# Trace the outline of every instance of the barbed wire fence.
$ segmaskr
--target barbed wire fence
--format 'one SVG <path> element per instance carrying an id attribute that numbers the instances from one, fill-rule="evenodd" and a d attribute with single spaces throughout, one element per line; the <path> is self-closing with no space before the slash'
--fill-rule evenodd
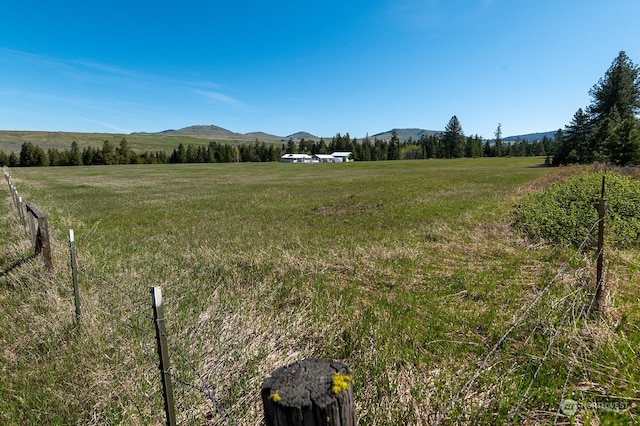
<path id="1" fill-rule="evenodd" d="M 234 424 L 221 403 L 215 399 L 211 385 L 206 380 L 204 375 L 166 331 L 168 318 L 155 318 L 152 314 L 153 298 L 145 301 L 128 289 L 112 280 L 91 272 L 81 265 L 77 268 L 81 276 L 94 288 L 98 302 L 90 305 L 101 307 L 95 315 L 100 315 L 114 326 L 109 340 L 113 343 L 116 359 L 115 364 L 120 366 L 124 377 L 136 371 L 141 379 L 134 386 L 147 402 L 146 406 L 135 405 L 135 410 L 141 418 L 160 420 L 161 416 L 166 420 L 159 423 L 182 425 L 201 424 L 230 425 Z M 171 362 L 170 367 L 160 370 L 158 338 L 166 340 Z M 169 396 L 159 380 L 160 374 L 165 374 L 172 379 L 172 391 L 175 397 L 171 403 L 174 407 L 167 407 Z M 133 348 L 130 344 L 123 344 L 118 341 L 125 338 L 138 343 L 133 347 L 137 354 L 122 354 L 120 347 Z M 168 420 L 170 410 L 175 412 L 175 422 Z M 161 321 L 165 322 L 162 328 L 155 326 Z M 85 312 L 82 317 L 86 318 L 91 313 Z M 131 395 L 130 400 L 135 401 L 135 396 Z M 162 330 L 157 336 L 157 329 Z M 115 327 L 120 329 L 117 333 Z"/>
<path id="2" fill-rule="evenodd" d="M 604 224 L 606 215 L 605 180 L 603 175 L 598 221 L 594 222 L 573 254 L 562 264 L 553 277 L 536 295 L 511 324 L 490 349 L 470 376 L 452 396 L 443 410 L 436 414 L 434 424 L 438 425 L 450 418 L 450 413 L 464 400 L 469 407 L 473 402 L 474 393 L 471 389 L 476 380 L 491 366 L 490 362 L 499 351 L 505 347 L 505 343 L 511 334 L 528 319 L 535 308 L 540 306 L 547 298 L 547 313 L 555 313 L 556 321 L 546 324 L 551 330 L 545 350 L 531 376 L 524 391 L 518 401 L 509 413 L 512 419 L 526 417 L 522 409 L 526 404 L 528 396 L 542 369 L 552 353 L 560 335 L 570 323 L 577 329 L 580 323 L 589 321 L 591 313 L 602 308 L 603 286 L 602 272 L 604 255 Z M 584 285 L 558 296 L 555 300 L 549 296 L 554 286 L 566 275 L 569 268 L 578 256 L 583 255 L 588 244 L 593 241 L 593 234 L 598 227 L 598 245 L 595 262 L 597 267 L 595 284 L 591 290 Z M 569 382 L 572 376 L 574 368 L 577 363 L 577 357 L 585 345 L 585 339 L 579 339 L 577 348 L 571 352 L 570 360 L 559 402 L 565 399 Z M 553 414 L 553 425 L 557 424 L 561 417 L 567 417 L 559 405 Z M 536 323 L 524 342 L 528 342 L 537 334 L 543 334 L 540 329 L 541 325 Z"/>
<path id="3" fill-rule="evenodd" d="M 74 267 L 75 250 L 71 230 L 69 244 L 72 269 L 81 277 L 85 291 L 76 293 L 77 320 L 98 322 L 110 349 L 103 356 L 113 383 L 120 383 L 122 412 L 141 424 L 194 425 L 206 424 L 229 425 L 236 424 L 226 411 L 223 404 L 214 397 L 214 389 L 196 365 L 166 330 L 171 319 L 153 317 L 152 312 L 153 299 L 147 300 L 114 280 L 92 272 L 80 262 Z M 543 336 L 546 340 L 544 352 L 534 364 L 534 368 L 523 392 L 509 414 L 513 419 L 528 415 L 523 409 L 527 406 L 530 393 L 551 355 L 563 353 L 557 346 L 563 331 L 570 327 L 578 329 L 581 324 L 590 321 L 592 313 L 600 309 L 602 294 L 602 267 L 604 255 L 602 236 L 606 211 L 603 177 L 603 186 L 598 219 L 591 227 L 576 250 L 558 269 L 554 276 L 521 311 L 503 334 L 499 337 L 459 389 L 453 394 L 444 408 L 435 415 L 434 424 L 438 425 L 450 419 L 454 411 L 460 415 L 459 405 L 463 401 L 470 405 L 474 397 L 473 384 L 490 368 L 492 359 L 504 348 L 511 335 L 528 320 L 534 324 L 524 342 Z M 595 262 L 598 266 L 596 283 L 591 290 L 586 284 L 552 297 L 551 293 L 578 257 L 584 254 L 596 228 L 600 229 Z M 587 357 L 584 353 L 586 341 L 578 339 L 577 345 L 567 357 L 569 361 L 561 394 L 561 400 L 567 396 L 570 382 L 580 356 Z M 175 420 L 171 419 L 166 406 L 168 397 L 159 378 L 161 374 L 170 378 L 173 387 Z M 160 337 L 166 341 L 172 365 L 162 371 L 158 343 Z M 541 324 L 531 315 L 546 302 L 547 311 L 556 315 L 545 324 Z M 24 203 L 15 190 L 9 175 L 5 173 L 16 209 L 24 211 Z M 552 415 L 554 425 L 565 416 L 559 406 Z M 166 321 L 163 327 L 158 327 L 158 321 Z M 79 305 L 85 307 L 80 315 Z M 24 227 L 24 218 L 18 213 Z"/>
<path id="4" fill-rule="evenodd" d="M 92 271 L 77 257 L 74 231 L 69 229 L 69 260 L 72 276 L 77 327 L 82 328 L 85 322 L 93 329 L 99 330 L 106 348 L 100 356 L 105 365 L 103 378 L 117 388 L 117 404 L 122 416 L 133 424 L 199 425 L 205 424 L 231 426 L 236 424 L 226 411 L 223 404 L 215 398 L 213 388 L 187 354 L 166 330 L 170 319 L 153 317 L 154 300 L 151 296 L 146 300 L 139 294 L 140 290 Z M 22 226 L 27 227 L 24 217 L 25 204 L 18 194 L 9 174 L 5 171 L 4 175 L 10 190 L 10 194 Z M 159 342 L 160 338 L 167 342 L 166 348 L 171 361 L 171 365 L 162 371 Z M 170 398 L 160 379 L 163 375 L 171 379 L 172 397 Z M 157 326 L 163 321 L 162 327 Z"/>

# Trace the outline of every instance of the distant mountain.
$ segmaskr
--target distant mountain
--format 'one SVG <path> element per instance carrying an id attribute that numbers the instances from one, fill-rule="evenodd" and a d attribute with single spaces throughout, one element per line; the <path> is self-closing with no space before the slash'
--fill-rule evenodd
<path id="1" fill-rule="evenodd" d="M 523 141 L 532 142 L 538 140 L 542 140 L 545 136 L 551 139 L 553 139 L 555 135 L 556 131 L 547 131 L 549 132 L 534 133 L 522 135 L 512 136 L 507 137 L 503 138 L 503 141 L 508 142 L 514 142 L 518 140 Z"/>
<path id="2" fill-rule="evenodd" d="M 190 136 L 207 138 L 211 137 L 230 138 L 244 138 L 244 135 L 230 131 L 221 127 L 213 125 L 195 125 L 176 130 L 166 130 L 158 133 L 185 136 Z"/>
<path id="3" fill-rule="evenodd" d="M 299 140 L 303 138 L 306 140 L 318 140 L 321 138 L 307 132 L 301 131 L 300 131 L 288 136 L 283 139 L 287 139 Z"/>
<path id="4" fill-rule="evenodd" d="M 416 128 L 405 128 L 403 129 L 393 129 L 386 132 L 376 134 L 369 137 L 372 139 L 380 139 L 387 140 L 391 139 L 393 131 L 397 132 L 398 137 L 401 141 L 405 141 L 410 138 L 415 141 L 419 140 L 422 135 L 428 136 L 432 135 L 436 135 L 442 133 L 442 131 L 428 130 Z"/>
<path id="5" fill-rule="evenodd" d="M 283 139 L 283 137 L 258 131 L 243 134 L 231 131 L 221 127 L 213 125 L 194 125 L 176 130 L 170 129 L 155 133 L 161 135 L 189 136 L 194 137 L 216 139 L 239 140 L 254 140 L 256 139 L 264 141 L 279 141 Z"/>
<path id="6" fill-rule="evenodd" d="M 427 136 L 440 134 L 444 131 L 427 130 L 416 128 L 408 128 L 404 129 L 393 129 L 386 132 L 376 134 L 369 137 L 372 139 L 380 139 L 387 140 L 391 139 L 393 131 L 397 132 L 400 141 L 407 141 L 410 137 L 414 141 L 418 141 L 423 134 Z M 532 142 L 537 140 L 541 140 L 546 136 L 551 139 L 555 136 L 556 131 L 551 131 L 547 132 L 543 132 L 520 135 L 506 137 L 502 138 L 504 142 L 514 142 L 518 140 L 523 141 Z M 489 140 L 490 144 L 496 140 Z"/>
<path id="7" fill-rule="evenodd" d="M 216 139 L 226 139 L 242 141 L 253 141 L 256 139 L 263 141 L 279 141 L 291 139 L 297 142 L 303 138 L 306 140 L 319 140 L 319 137 L 304 131 L 300 131 L 284 137 L 259 131 L 243 134 L 234 132 L 218 126 L 212 125 L 195 125 L 176 130 L 170 129 L 155 134 L 186 136 Z M 410 137 L 413 141 L 417 141 L 424 135 L 428 136 L 441 134 L 444 131 L 438 130 L 429 130 L 417 128 L 395 128 L 391 130 L 369 136 L 371 140 L 375 139 L 390 140 L 393 132 L 396 132 L 400 141 L 407 141 Z M 543 132 L 520 135 L 504 137 L 503 141 L 508 143 L 517 141 L 518 140 L 531 142 L 536 140 L 540 140 L 546 136 L 550 138 L 554 137 L 555 131 Z M 490 143 L 495 142 L 491 138 Z"/>
<path id="8" fill-rule="evenodd" d="M 270 134 L 263 132 L 251 132 L 249 133 L 245 133 L 244 136 L 249 137 L 253 139 L 264 140 L 280 140 L 285 139 L 280 136 Z"/>

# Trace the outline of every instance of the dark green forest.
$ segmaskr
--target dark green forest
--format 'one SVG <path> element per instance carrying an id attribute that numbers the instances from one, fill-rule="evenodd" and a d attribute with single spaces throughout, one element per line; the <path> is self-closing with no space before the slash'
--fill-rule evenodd
<path id="1" fill-rule="evenodd" d="M 170 153 L 160 151 L 139 153 L 132 149 L 124 137 L 118 146 L 106 140 L 100 149 L 89 147 L 80 148 L 74 141 L 69 149 L 61 150 L 51 148 L 46 151 L 40 147 L 30 142 L 23 143 L 19 153 L 12 152 L 8 154 L 0 150 L 0 166 L 21 167 L 134 164 L 204 163 L 253 162 L 279 161 L 282 155 L 288 153 L 326 154 L 338 151 L 351 151 L 355 161 L 377 161 L 409 159 L 514 156 L 543 156 L 554 149 L 554 140 L 545 137 L 540 141 L 516 141 L 512 143 L 502 143 L 499 137 L 495 142 L 484 141 L 480 136 L 465 136 L 455 115 L 441 135 L 422 136 L 419 140 L 400 141 L 395 132 L 390 140 L 363 138 L 363 139 L 351 138 L 348 133 L 344 135 L 338 134 L 329 141 L 300 139 L 297 143 L 291 139 L 285 144 L 276 144 L 257 141 L 251 144 L 236 145 L 212 141 L 206 146 L 185 145 L 181 144 Z"/>

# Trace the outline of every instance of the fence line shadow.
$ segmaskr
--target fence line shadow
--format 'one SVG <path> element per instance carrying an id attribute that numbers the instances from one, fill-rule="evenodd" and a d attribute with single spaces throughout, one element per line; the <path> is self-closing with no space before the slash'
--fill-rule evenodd
<path id="1" fill-rule="evenodd" d="M 6 269 L 0 268 L 0 278 L 4 278 L 6 276 L 15 269 L 35 258 L 37 257 L 37 255 L 33 253 L 31 254 L 18 260 L 11 265 L 7 268 Z"/>

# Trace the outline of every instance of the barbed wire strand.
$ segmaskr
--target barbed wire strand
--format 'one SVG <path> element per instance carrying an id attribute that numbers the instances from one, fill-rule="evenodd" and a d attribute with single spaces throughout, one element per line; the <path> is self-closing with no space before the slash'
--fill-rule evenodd
<path id="1" fill-rule="evenodd" d="M 131 293 L 125 290 L 117 284 L 106 278 L 96 274 L 83 268 L 79 266 L 78 271 L 85 274 L 93 279 L 99 280 L 103 283 L 109 284 L 115 288 L 119 292 L 123 295 L 127 297 L 141 312 L 149 312 L 149 304 L 145 303 L 138 299 Z M 149 320 L 153 321 L 153 316 L 146 314 Z"/>
<path id="2" fill-rule="evenodd" d="M 102 310 L 105 315 L 112 317 L 113 323 L 124 327 L 135 332 L 141 339 L 144 350 L 143 354 L 151 361 L 151 365 L 154 365 L 156 369 L 159 369 L 158 359 L 148 352 L 148 347 L 144 342 L 144 331 L 138 327 L 123 320 L 121 316 L 115 313 L 119 312 L 108 299 L 105 290 L 98 285 L 97 288 L 100 295 L 100 301 L 106 305 L 107 309 Z M 161 392 L 158 388 L 150 394 L 143 392 L 140 384 L 135 377 L 129 375 L 128 377 L 136 382 L 136 387 L 142 394 L 146 396 L 149 403 L 149 408 L 153 417 L 160 423 L 164 423 L 161 417 L 158 413 L 156 409 L 157 400 L 153 400 L 154 393 L 157 399 Z M 111 337 L 106 336 L 110 341 L 114 350 L 116 351 L 120 359 L 125 360 L 122 354 L 119 343 L 115 338 L 115 328 L 111 333 Z M 134 405 L 142 417 L 146 417 L 139 405 L 128 390 L 125 390 L 129 399 Z M 126 364 L 126 371 L 133 371 Z M 119 378 L 114 376 L 117 380 Z"/>
<path id="3" fill-rule="evenodd" d="M 206 395 L 207 390 L 191 382 L 186 381 L 172 371 L 174 369 L 173 367 L 166 373 L 173 379 L 173 383 L 179 384 L 187 388 L 189 388 L 198 392 Z M 228 422 L 227 418 L 215 411 L 215 407 L 213 407 L 208 410 L 214 415 L 216 415 L 224 421 Z"/>
<path id="4" fill-rule="evenodd" d="M 522 322 L 532 309 L 549 290 L 559 277 L 563 275 L 570 264 L 573 260 L 583 249 L 591 237 L 591 234 L 595 228 L 603 219 L 598 219 L 593 225 L 587 235 L 573 255 L 559 268 L 556 274 L 553 278 L 542 290 L 509 328 L 494 345 L 482 361 L 472 376 L 454 396 L 447 407 L 436 418 L 435 424 L 438 425 L 446 416 L 455 405 L 460 397 L 475 381 L 486 367 L 489 360 L 515 328 Z"/>
<path id="5" fill-rule="evenodd" d="M 169 347 L 174 353 L 178 355 L 181 360 L 188 366 L 201 382 L 204 388 L 203 394 L 210 400 L 218 414 L 225 419 L 227 425 L 232 425 L 231 421 L 223 406 L 216 400 L 211 389 L 205 380 L 203 375 L 195 366 L 179 349 L 160 328 L 157 328 L 161 330 L 162 335 L 166 340 Z"/>
<path id="6" fill-rule="evenodd" d="M 548 346 L 539 364 L 518 404 L 513 411 L 513 415 L 517 415 L 533 384 L 537 378 L 550 353 L 555 341 L 559 335 L 563 325 L 568 317 L 570 312 L 575 308 L 578 297 L 577 294 L 572 303 L 567 307 L 562 318 L 557 325 L 554 335 L 550 337 Z M 577 292 L 572 292 L 572 294 L 576 294 L 583 290 L 581 289 Z"/>
<path id="7" fill-rule="evenodd" d="M 155 369 L 159 369 L 159 365 L 157 357 L 152 354 L 149 349 L 149 331 L 144 330 L 138 326 L 134 325 L 132 316 L 127 322 L 119 314 L 120 310 L 110 301 L 111 296 L 101 284 L 104 283 L 110 284 L 110 280 L 92 273 L 83 269 L 82 272 L 88 276 L 91 280 L 98 292 L 100 300 L 108 308 L 102 310 L 107 316 L 111 317 L 114 324 L 119 325 L 134 332 L 138 337 L 143 350 L 142 354 L 147 358 L 150 363 Z M 135 380 L 137 389 L 144 395 L 149 402 L 149 408 L 153 417 L 160 423 L 164 423 L 156 408 L 161 392 L 158 385 L 150 394 L 143 391 L 140 382 Z M 139 308 L 142 304 L 125 291 L 115 284 L 113 287 L 120 295 L 129 299 Z M 141 309 L 133 313 L 138 315 L 149 322 L 151 330 L 152 318 Z M 110 340 L 114 348 L 123 359 L 118 342 L 112 337 Z M 134 403 L 141 416 L 145 416 L 136 401 L 130 396 L 130 400 Z"/>
<path id="8" fill-rule="evenodd" d="M 213 397 L 213 393 L 203 376 L 188 359 L 168 337 L 163 333 L 170 347 L 194 373 L 203 384 L 203 388 L 192 385 L 193 388 L 199 391 L 208 398 L 213 405 L 215 410 L 218 415 L 225 419 L 227 425 L 231 424 L 228 416 L 221 404 Z M 127 298 L 139 309 L 141 315 L 155 323 L 155 319 L 144 312 L 146 304 L 135 298 L 132 294 L 110 280 L 87 270 L 82 267 L 82 272 L 88 276 L 94 279 L 110 285 Z M 123 325 L 139 333 L 141 331 L 130 324 L 123 321 L 119 321 Z M 95 286 L 101 291 L 100 285 Z M 187 383 L 183 381 L 181 383 Z"/>
<path id="9" fill-rule="evenodd" d="M 581 351 L 585 343 L 584 339 L 581 339 L 579 345 L 578 349 L 572 352 L 570 359 L 570 363 L 566 378 L 564 383 L 562 392 L 561 397 L 561 401 L 565 399 L 568 383 L 573 373 L 573 370 L 577 361 L 577 353 Z M 602 281 L 596 283 L 596 288 L 591 299 L 590 303 L 585 307 L 583 307 L 584 316 L 583 318 L 586 322 L 590 313 L 594 305 L 596 297 L 599 291 L 602 284 Z M 554 426 L 556 425 L 561 413 L 561 409 L 560 404 L 556 411 L 554 422 Z M 598 258 L 603 255 L 603 247 L 598 254 Z"/>

